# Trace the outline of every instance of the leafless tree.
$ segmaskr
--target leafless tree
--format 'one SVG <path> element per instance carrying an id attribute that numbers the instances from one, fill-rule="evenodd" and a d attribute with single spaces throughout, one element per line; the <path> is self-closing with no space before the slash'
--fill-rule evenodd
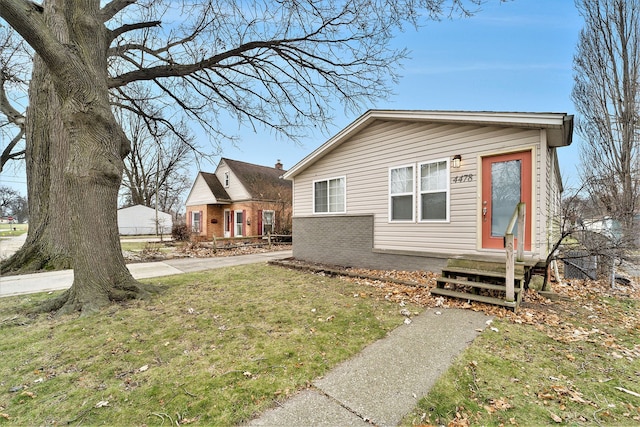
<path id="1" fill-rule="evenodd" d="M 0 25 L 0 113 L 4 116 L 4 120 L 0 123 L 0 133 L 3 143 L 0 149 L 0 173 L 4 170 L 5 165 L 10 161 L 16 159 L 23 159 L 25 154 L 24 145 L 25 118 L 23 107 L 11 101 L 8 92 L 14 92 L 26 98 L 26 89 L 28 78 L 26 74 L 30 69 L 31 56 L 27 45 L 9 28 Z"/>
<path id="2" fill-rule="evenodd" d="M 190 184 L 186 175 L 187 169 L 196 159 L 196 152 L 192 136 L 184 123 L 174 124 L 170 130 L 165 126 L 163 121 L 153 120 L 128 109 L 118 109 L 115 117 L 123 128 L 131 143 L 131 152 L 124 160 L 124 174 L 120 192 L 122 205 L 129 206 L 139 204 L 150 207 L 156 207 L 165 213 L 177 208 Z M 140 104 L 148 104 L 149 101 L 141 98 Z M 154 117 L 161 118 L 162 114 L 156 111 Z M 146 110 L 151 112 L 151 107 L 146 106 Z"/>
<path id="3" fill-rule="evenodd" d="M 580 35 L 576 54 L 574 58 L 575 84 L 572 96 L 579 115 L 576 129 L 585 141 L 582 151 L 582 176 L 592 200 L 597 201 L 602 213 L 620 222 L 626 245 L 632 244 L 637 233 L 634 229 L 634 216 L 638 214 L 640 190 L 640 79 L 640 0 L 578 0 L 576 4 L 586 23 Z"/>
<path id="4" fill-rule="evenodd" d="M 120 105 L 152 118 L 153 112 L 144 111 L 130 86 L 138 82 L 148 84 L 157 104 L 176 111 L 207 129 L 214 143 L 228 133 L 221 124 L 228 118 L 291 138 L 301 137 L 307 125 L 323 127 L 331 118 L 331 105 L 340 101 L 346 110 L 355 110 L 370 101 L 385 96 L 396 78 L 396 68 L 407 52 L 391 48 L 392 34 L 403 26 L 419 24 L 422 19 L 437 19 L 452 13 L 468 14 L 467 7 L 481 0 L 348 0 L 337 2 L 320 2 L 308 0 L 258 1 L 215 0 L 44 0 L 38 3 L 27 0 L 1 0 L 0 15 L 36 51 L 27 112 L 27 171 L 30 211 L 29 235 L 23 251 L 1 268 L 72 264 L 75 272 L 73 286 L 46 308 L 55 310 L 93 312 L 113 301 L 146 297 L 154 290 L 134 280 L 124 264 L 117 232 L 116 206 L 125 158 L 131 150 L 131 144 L 111 111 L 114 98 Z M 163 119 L 169 129 L 173 121 Z"/>

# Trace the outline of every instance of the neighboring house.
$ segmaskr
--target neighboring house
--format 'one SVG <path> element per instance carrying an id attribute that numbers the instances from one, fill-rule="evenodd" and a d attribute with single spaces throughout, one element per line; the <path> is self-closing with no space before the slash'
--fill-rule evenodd
<path id="1" fill-rule="evenodd" d="M 188 227 L 198 236 L 203 239 L 241 237 L 252 237 L 270 234 L 289 234 L 291 229 L 291 182 L 281 178 L 285 172 L 279 160 L 273 168 L 229 159 L 222 157 L 214 173 L 199 172 L 186 201 L 186 219 Z"/>
<path id="2" fill-rule="evenodd" d="M 147 235 L 156 234 L 156 210 L 142 205 L 135 205 L 130 207 L 119 209 L 117 213 L 118 219 L 119 235 Z M 157 213 L 157 232 L 160 234 L 167 234 L 171 233 L 173 224 L 172 217 L 170 214 L 159 211 Z"/>
<path id="3" fill-rule="evenodd" d="M 293 181 L 293 256 L 298 259 L 322 263 L 370 268 L 439 271 L 454 257 L 505 257 L 503 242 L 504 231 L 517 204 L 522 201 L 526 203 L 525 256 L 531 265 L 545 259 L 554 242 L 560 214 L 560 196 L 562 189 L 556 149 L 572 144 L 573 116 L 562 113 L 522 113 L 435 111 L 388 111 L 372 110 L 367 112 L 290 169 L 283 177 Z"/>

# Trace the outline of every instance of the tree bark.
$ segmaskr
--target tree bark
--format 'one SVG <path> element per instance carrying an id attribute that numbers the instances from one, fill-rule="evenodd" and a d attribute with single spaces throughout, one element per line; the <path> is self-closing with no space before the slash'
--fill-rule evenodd
<path id="1" fill-rule="evenodd" d="M 35 28 L 36 37 L 30 40 L 20 27 L 16 28 L 30 43 L 43 62 L 42 72 L 49 77 L 56 96 L 47 96 L 47 110 L 39 114 L 56 114 L 61 120 L 52 122 L 53 127 L 35 127 L 42 117 L 36 112 L 29 123 L 32 145 L 31 178 L 37 172 L 43 173 L 40 183 L 31 184 L 30 194 L 40 198 L 34 209 L 36 227 L 29 237 L 31 247 L 36 247 L 36 241 L 47 242 L 47 233 L 56 226 L 54 219 L 60 219 L 61 214 L 68 218 L 68 243 L 73 261 L 74 280 L 71 288 L 60 297 L 48 302 L 45 308 L 65 313 L 75 311 L 94 312 L 114 301 L 149 296 L 149 291 L 133 279 L 122 256 L 117 224 L 117 197 L 123 169 L 123 158 L 129 153 L 129 142 L 114 117 L 110 106 L 107 81 L 107 49 L 110 38 L 108 30 L 100 20 L 98 0 L 49 0 L 44 3 L 43 22 L 46 28 Z M 47 31 L 52 27 L 56 27 L 54 42 Z M 50 141 L 48 153 L 44 144 L 37 144 L 46 138 Z M 34 86 L 34 90 L 50 86 L 44 77 L 42 86 Z M 51 142 L 59 137 L 59 147 Z M 48 110 L 55 105 L 60 108 Z M 52 148 L 61 150 L 53 153 Z M 59 167 L 61 159 L 64 167 Z"/>
<path id="2" fill-rule="evenodd" d="M 0 265 L 0 273 L 5 274 L 11 272 L 26 273 L 43 270 L 53 270 L 71 268 L 72 264 L 69 237 L 69 204 L 67 190 L 64 181 L 64 169 L 57 166 L 67 164 L 69 141 L 60 116 L 61 104 L 52 82 L 50 72 L 40 57 L 34 56 L 33 72 L 29 88 L 30 107 L 26 115 L 26 167 L 29 213 L 29 226 L 27 240 L 21 249 Z M 51 4 L 47 2 L 45 21 L 61 42 L 68 43 L 68 32 L 63 19 L 50 12 Z"/>

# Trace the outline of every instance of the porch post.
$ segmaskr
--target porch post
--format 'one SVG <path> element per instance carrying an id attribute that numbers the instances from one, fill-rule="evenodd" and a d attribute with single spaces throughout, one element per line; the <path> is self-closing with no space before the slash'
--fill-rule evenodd
<path id="1" fill-rule="evenodd" d="M 515 269 L 514 256 L 514 236 L 512 233 L 508 233 L 505 237 L 506 261 L 506 277 L 505 281 L 506 289 L 506 300 L 510 302 L 515 301 L 514 284 Z"/>
<path id="2" fill-rule="evenodd" d="M 517 235 L 518 239 L 517 250 L 517 262 L 524 262 L 524 248 L 525 236 L 526 204 L 524 203 L 519 203 L 517 208 L 518 210 Z"/>

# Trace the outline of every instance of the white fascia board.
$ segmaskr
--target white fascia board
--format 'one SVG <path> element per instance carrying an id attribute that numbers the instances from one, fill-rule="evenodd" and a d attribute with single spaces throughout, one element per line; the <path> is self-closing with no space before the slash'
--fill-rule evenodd
<path id="1" fill-rule="evenodd" d="M 421 122 L 433 122 L 505 126 L 529 128 L 564 129 L 568 115 L 564 113 L 533 113 L 509 112 L 446 111 L 400 110 L 369 110 L 334 136 L 296 164 L 283 175 L 283 179 L 290 179 L 347 139 L 354 133 L 359 131 L 370 122 L 376 119 Z"/>

